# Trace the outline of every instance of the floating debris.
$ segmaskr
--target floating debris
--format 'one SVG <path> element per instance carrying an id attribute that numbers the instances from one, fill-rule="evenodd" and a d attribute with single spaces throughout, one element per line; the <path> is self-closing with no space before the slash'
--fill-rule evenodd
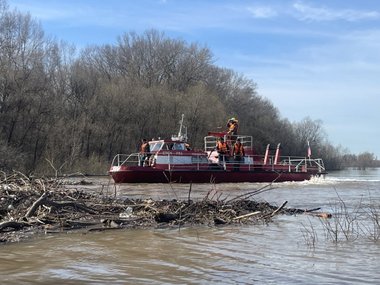
<path id="1" fill-rule="evenodd" d="M 251 199 L 252 193 L 246 196 L 242 195 L 229 200 L 224 200 L 208 194 L 201 201 L 194 201 L 189 198 L 183 201 L 176 200 L 128 199 L 122 199 L 106 196 L 102 194 L 65 187 L 59 179 L 31 178 L 16 172 L 8 176 L 4 173 L 0 173 L 0 242 L 11 242 L 23 240 L 33 235 L 64 232 L 76 230 L 89 231 L 101 231 L 119 229 L 162 227 L 179 227 L 199 225 L 213 226 L 235 224 L 261 224 L 270 222 L 275 215 L 281 213 L 297 214 L 311 211 L 296 209 L 285 209 L 286 201 L 279 207 L 273 206 L 266 202 L 258 202 Z"/>

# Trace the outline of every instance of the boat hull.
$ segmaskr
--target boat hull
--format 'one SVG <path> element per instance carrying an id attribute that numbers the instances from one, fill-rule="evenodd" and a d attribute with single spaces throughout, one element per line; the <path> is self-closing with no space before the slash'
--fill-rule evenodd
<path id="1" fill-rule="evenodd" d="M 231 183 L 254 182 L 277 182 L 310 180 L 314 176 L 322 175 L 320 173 L 306 172 L 280 172 L 268 170 L 243 171 L 223 170 L 196 170 L 192 171 L 186 170 L 167 170 L 147 168 L 143 168 L 138 170 L 130 170 L 110 171 L 110 174 L 116 183 Z"/>

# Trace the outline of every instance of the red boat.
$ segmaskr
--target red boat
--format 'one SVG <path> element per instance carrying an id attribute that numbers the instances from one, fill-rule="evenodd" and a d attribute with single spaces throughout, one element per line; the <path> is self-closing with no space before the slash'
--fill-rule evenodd
<path id="1" fill-rule="evenodd" d="M 252 136 L 242 135 L 231 137 L 225 132 L 210 132 L 204 139 L 204 150 L 192 150 L 188 148 L 187 139 L 187 134 L 182 135 L 183 123 L 183 114 L 178 135 L 168 139 L 149 140 L 150 156 L 143 160 L 141 153 L 123 154 L 118 154 L 114 157 L 109 172 L 116 183 L 206 183 L 271 182 L 300 181 L 308 180 L 315 176 L 320 176 L 326 174 L 322 158 L 314 159 L 308 157 L 300 157 L 280 156 L 280 143 L 272 154 L 269 144 L 264 155 L 254 155 Z M 221 136 L 231 146 L 239 138 L 245 150 L 245 155 L 241 161 L 235 161 L 232 156 L 221 161 L 215 148 L 217 141 Z"/>

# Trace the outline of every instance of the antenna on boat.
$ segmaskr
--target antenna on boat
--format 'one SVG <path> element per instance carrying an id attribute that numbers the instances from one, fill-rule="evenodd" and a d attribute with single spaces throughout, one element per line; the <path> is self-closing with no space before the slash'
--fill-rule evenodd
<path id="1" fill-rule="evenodd" d="M 187 129 L 184 125 L 183 127 L 184 115 L 185 114 L 182 114 L 181 119 L 179 123 L 180 123 L 180 128 L 177 136 L 174 136 L 173 134 L 172 139 L 175 140 L 180 140 L 187 141 Z M 182 133 L 182 129 L 186 129 L 185 134 Z"/>

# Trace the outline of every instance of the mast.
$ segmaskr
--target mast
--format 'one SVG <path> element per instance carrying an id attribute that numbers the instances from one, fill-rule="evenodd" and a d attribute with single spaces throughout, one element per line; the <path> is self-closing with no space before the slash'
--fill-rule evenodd
<path id="1" fill-rule="evenodd" d="M 185 114 L 182 114 L 181 119 L 179 123 L 180 123 L 180 126 L 179 131 L 177 136 L 173 135 L 172 138 L 174 140 L 180 140 L 187 141 L 187 129 L 184 125 L 183 127 L 184 115 Z M 182 129 L 185 129 L 185 134 L 182 133 Z"/>
<path id="2" fill-rule="evenodd" d="M 182 135 L 182 130 L 184 118 L 184 114 L 182 114 L 180 124 L 180 128 L 178 133 L 178 137 L 181 137 Z"/>

